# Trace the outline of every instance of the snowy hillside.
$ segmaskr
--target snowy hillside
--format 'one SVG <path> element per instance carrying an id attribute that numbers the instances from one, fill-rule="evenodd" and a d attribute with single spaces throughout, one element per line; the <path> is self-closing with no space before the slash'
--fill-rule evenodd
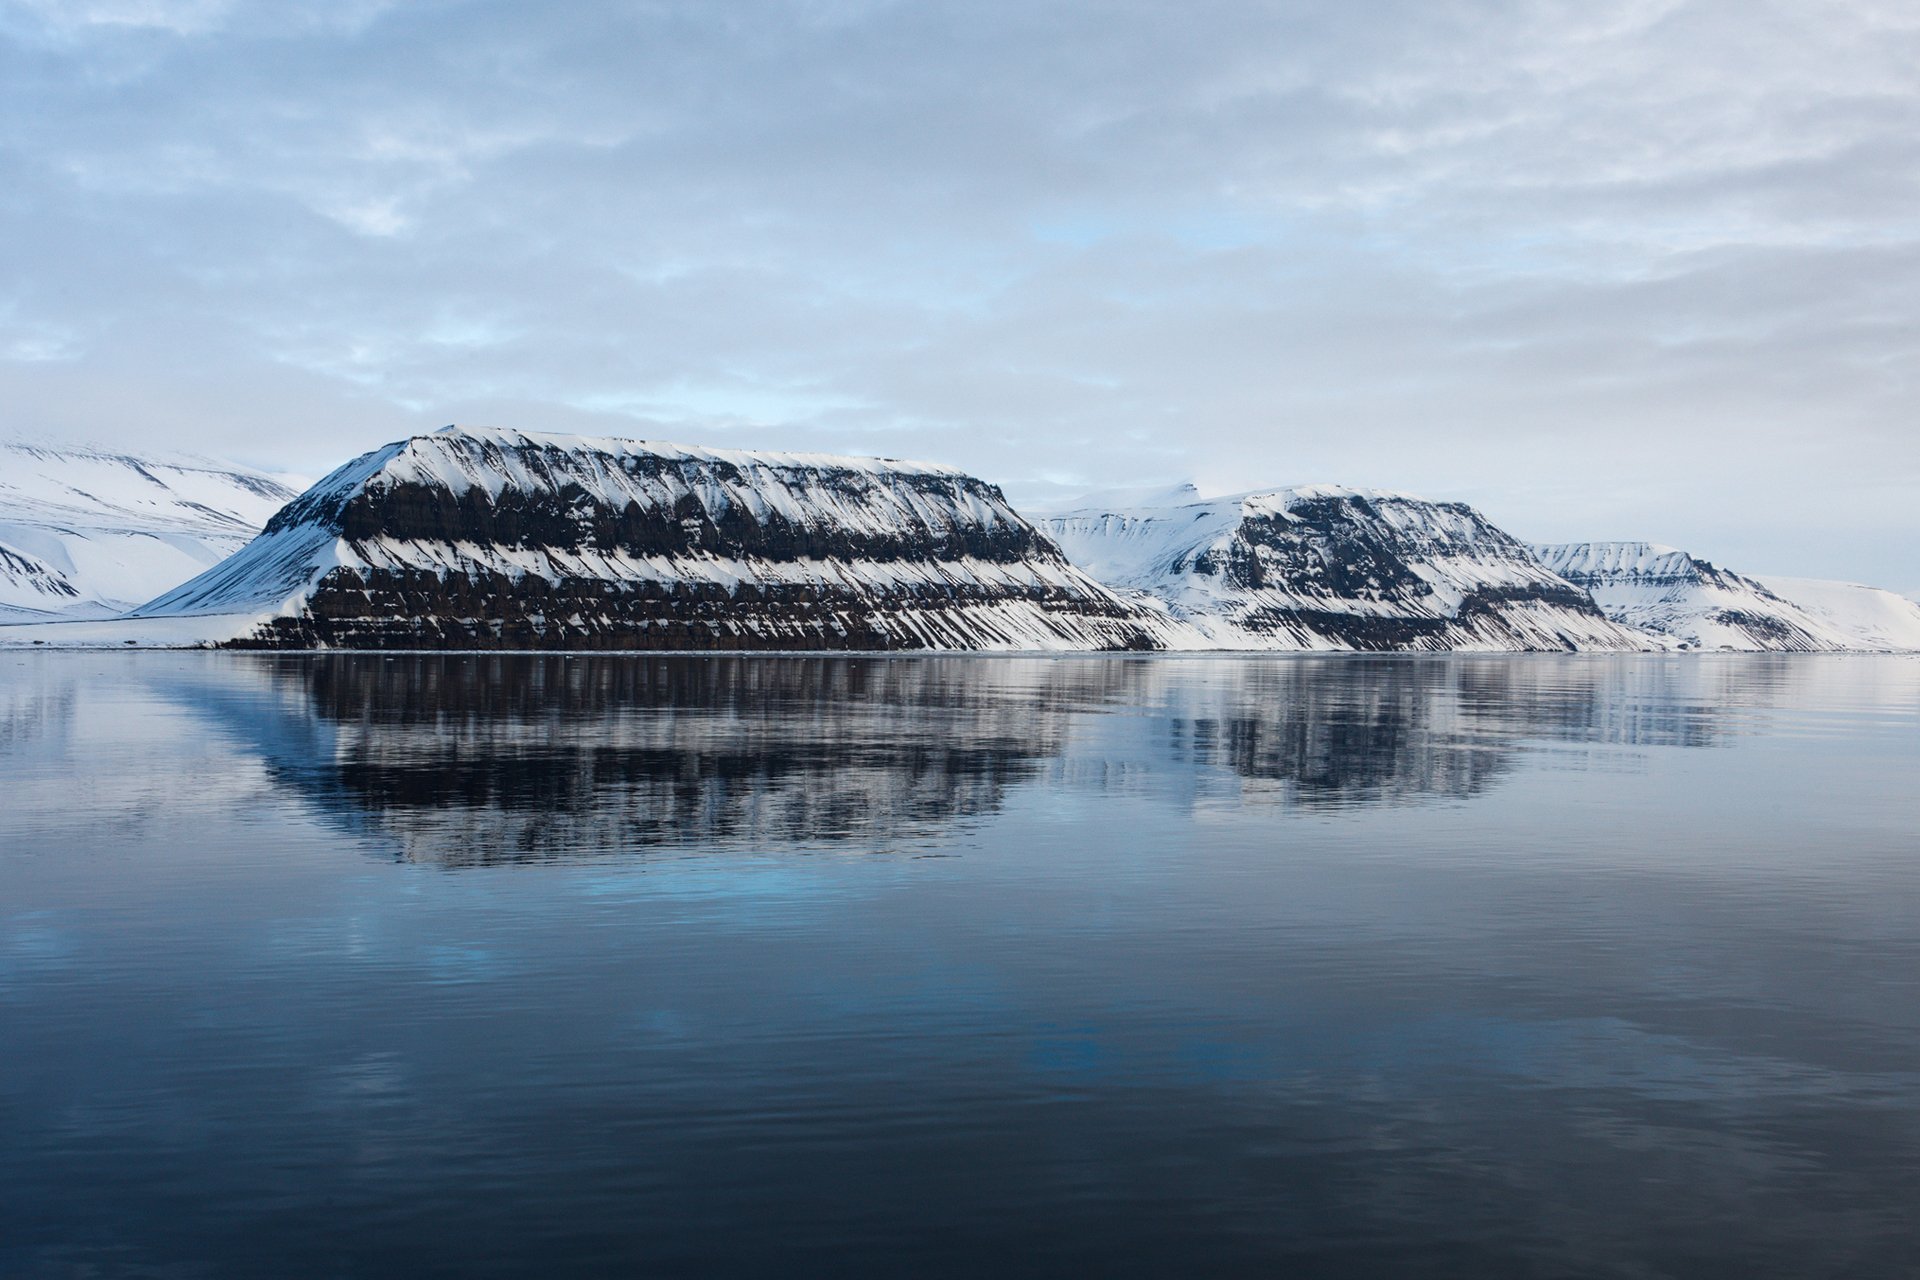
<path id="1" fill-rule="evenodd" d="M 1428 502 L 1405 494 L 1312 485 L 1210 500 L 1114 510 L 1094 508 L 1051 516 L 1044 522 L 1070 558 L 1095 577 L 1197 630 L 1209 644 L 1220 648 L 1418 650 L 1643 649 L 1652 642 L 1607 621 L 1586 594 L 1544 569 L 1524 546 L 1463 504 Z"/>
<path id="2" fill-rule="evenodd" d="M 1777 595 L 1786 599 L 1830 629 L 1846 637 L 1852 649 L 1920 652 L 1920 603 L 1890 591 L 1850 582 L 1764 575 L 1756 579 Z"/>
<path id="3" fill-rule="evenodd" d="M 112 616 L 185 580 L 243 547 L 295 492 L 265 474 L 196 459 L 155 457 L 84 449 L 56 449 L 20 444 L 0 444 L 0 622 Z"/>
<path id="4" fill-rule="evenodd" d="M 1589 590 L 1610 618 L 1692 648 L 1796 652 L 1920 649 L 1920 607 L 1893 593 L 1853 584 L 1802 579 L 1747 576 L 1728 571 L 1675 548 L 1645 542 L 1602 542 L 1547 545 L 1534 548 L 1541 560 L 1565 578 Z"/>
<path id="5" fill-rule="evenodd" d="M 859 458 L 720 450 L 512 431 L 450 428 L 387 445 L 341 467 L 280 512 L 244 551 L 136 611 L 145 620 L 209 617 L 209 638 L 262 646 L 711 649 L 1115 649 L 1164 647 L 1175 628 L 1126 604 L 1073 567 L 989 485 L 951 468 Z"/>

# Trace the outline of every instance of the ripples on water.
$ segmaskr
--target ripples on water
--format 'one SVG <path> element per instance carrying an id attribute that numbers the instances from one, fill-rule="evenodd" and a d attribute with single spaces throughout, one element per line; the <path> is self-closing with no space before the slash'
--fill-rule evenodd
<path id="1" fill-rule="evenodd" d="M 1866 657 L 1083 659 L 359 657 L 0 654 L 0 1275 L 909 1274 L 1820 1276 L 1912 1275 L 1920 1184 L 1920 661 Z"/>

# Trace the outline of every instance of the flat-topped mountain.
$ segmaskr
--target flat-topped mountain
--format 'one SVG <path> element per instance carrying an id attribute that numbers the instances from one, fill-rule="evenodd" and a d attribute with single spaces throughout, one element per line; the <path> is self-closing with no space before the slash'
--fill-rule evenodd
<path id="1" fill-rule="evenodd" d="M 1632 650 L 1653 647 L 1652 641 L 1605 618 L 1588 594 L 1542 566 L 1525 546 L 1464 504 L 1430 502 L 1404 494 L 1333 486 L 1309 486 L 1116 510 L 1088 508 L 1051 517 L 1044 522 L 1072 560 L 1107 585 L 1158 607 L 1222 648 L 1409 650 Z"/>
<path id="2" fill-rule="evenodd" d="M 1067 562 L 1053 542 L 1014 511 L 996 487 L 948 467 L 863 458 L 711 449 L 500 430 L 450 428 L 375 449 L 338 469 L 275 515 L 259 538 L 222 564 L 135 611 L 140 618 L 219 615 L 240 620 L 226 643 L 267 647 L 642 649 L 1135 649 L 1163 647 L 1166 621 L 1127 604 Z"/>
<path id="3" fill-rule="evenodd" d="M 1544 545 L 1533 548 L 1542 561 L 1560 575 L 1589 591 L 1611 619 L 1691 648 L 1795 652 L 1858 650 L 1904 650 L 1920 648 L 1920 606 L 1893 593 L 1849 583 L 1787 578 L 1759 578 L 1736 573 L 1672 547 L 1647 542 L 1617 541 Z"/>

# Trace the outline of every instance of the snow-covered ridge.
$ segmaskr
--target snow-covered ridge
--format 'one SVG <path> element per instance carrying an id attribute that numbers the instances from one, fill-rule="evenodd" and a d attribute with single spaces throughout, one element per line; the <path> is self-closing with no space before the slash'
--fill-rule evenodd
<path id="1" fill-rule="evenodd" d="M 1790 578 L 1757 578 L 1736 573 L 1672 547 L 1647 542 L 1621 541 L 1542 545 L 1534 548 L 1541 561 L 1570 581 L 1587 589 L 1611 619 L 1689 648 L 1799 652 L 1920 649 L 1920 607 L 1892 593 L 1854 584 Z"/>
<path id="2" fill-rule="evenodd" d="M 185 455 L 160 456 L 86 448 L 54 448 L 35 444 L 0 442 L 0 506 L 10 518 L 172 532 L 187 527 L 251 534 L 295 493 L 276 477 L 237 466 Z"/>
<path id="3" fill-rule="evenodd" d="M 294 493 L 273 476 L 193 457 L 164 457 L 103 450 L 0 443 L 0 621 L 112 616 L 176 584 L 241 548 Z"/>
<path id="4" fill-rule="evenodd" d="M 1640 541 L 1616 541 L 1537 545 L 1533 548 L 1541 560 L 1563 576 L 1587 582 L 1638 581 L 1680 581 L 1695 582 L 1719 572 L 1709 563 L 1696 560 L 1683 551 L 1663 544 Z"/>
<path id="5" fill-rule="evenodd" d="M 1432 502 L 1388 490 L 1310 485 L 1158 507 L 1070 512 L 1044 522 L 1071 559 L 1103 582 L 1159 607 L 1218 647 L 1298 649 L 1643 649 L 1653 643 L 1606 620 L 1585 593 L 1543 567 L 1523 545 L 1464 504 Z"/>
<path id="6" fill-rule="evenodd" d="M 997 488 L 950 467 L 823 455 L 755 452 L 497 430 L 450 429 L 386 445 L 342 466 L 281 511 L 244 552 L 137 610 L 143 618 L 217 615 L 247 619 L 230 638 L 240 643 L 401 647 L 813 648 L 1137 648 L 1163 645 L 1166 623 L 1124 604 L 1066 561 L 1054 544 L 1014 511 Z"/>
<path id="7" fill-rule="evenodd" d="M 997 527 L 1032 533 L 997 488 L 946 466 L 834 455 L 709 449 L 682 445 L 493 429 L 449 427 L 374 450 L 336 470 L 270 523 L 269 530 L 310 521 L 355 498 L 363 511 L 419 523 L 427 513 L 399 513 L 389 498 L 412 487 L 464 498 L 482 492 L 495 508 L 524 495 L 566 492 L 569 504 L 648 511 L 692 503 L 710 516 L 731 518 L 737 527 L 828 526 L 844 534 L 880 540 Z M 463 517 L 479 508 L 469 501 Z"/>
<path id="8" fill-rule="evenodd" d="M 532 432 L 519 429 L 453 424 L 400 443 L 414 460 L 443 478 L 452 479 L 450 472 L 434 470 L 441 455 L 432 449 L 415 447 L 429 441 L 451 439 L 461 441 L 461 450 L 470 453 L 473 445 L 513 467 L 507 455 L 530 448 L 566 454 L 602 454 L 644 456 L 677 463 L 722 464 L 744 470 L 761 468 L 800 471 L 837 470 L 859 471 L 878 476 L 911 473 L 960 479 L 983 484 L 952 465 L 887 458 L 799 451 L 729 449 L 655 441 L 550 432 Z"/>

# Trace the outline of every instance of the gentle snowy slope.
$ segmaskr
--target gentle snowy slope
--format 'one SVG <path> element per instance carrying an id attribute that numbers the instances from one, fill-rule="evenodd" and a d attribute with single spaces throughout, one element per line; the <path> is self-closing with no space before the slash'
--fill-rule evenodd
<path id="1" fill-rule="evenodd" d="M 0 444 L 0 622 L 61 617 L 106 617 L 118 613 L 204 570 L 243 546 L 294 493 L 274 478 L 249 470 L 185 458 L 164 458 L 82 449 L 56 449 L 20 444 Z"/>
<path id="2" fill-rule="evenodd" d="M 993 487 L 951 468 L 860 458 L 737 451 L 499 430 L 451 429 L 387 445 L 341 467 L 287 507 L 240 554 L 137 610 L 145 618 L 200 616 L 228 619 L 225 639 L 272 645 L 375 647 L 1095 649 L 1163 647 L 1173 627 L 1122 602 L 1071 565 Z"/>
<path id="3" fill-rule="evenodd" d="M 1832 631 L 1847 638 L 1849 648 L 1869 650 L 1920 651 L 1920 603 L 1889 591 L 1849 582 L 1764 575 L 1755 579 L 1775 594 L 1787 600 Z"/>
<path id="4" fill-rule="evenodd" d="M 1650 642 L 1607 621 L 1585 594 L 1543 568 L 1525 547 L 1461 503 L 1435 503 L 1399 493 L 1332 486 L 1306 486 L 1210 500 L 1116 510 L 1092 509 L 1052 516 L 1044 522 L 1074 562 L 1111 587 L 1133 593 L 1200 632 L 1216 647 L 1282 649 L 1640 649 Z"/>
<path id="5" fill-rule="evenodd" d="M 1590 592 L 1610 618 L 1692 648 L 1792 652 L 1920 649 L 1920 610 L 1892 593 L 1852 584 L 1740 575 L 1666 545 L 1641 542 L 1595 542 L 1538 546 L 1534 549 L 1545 564 Z"/>

